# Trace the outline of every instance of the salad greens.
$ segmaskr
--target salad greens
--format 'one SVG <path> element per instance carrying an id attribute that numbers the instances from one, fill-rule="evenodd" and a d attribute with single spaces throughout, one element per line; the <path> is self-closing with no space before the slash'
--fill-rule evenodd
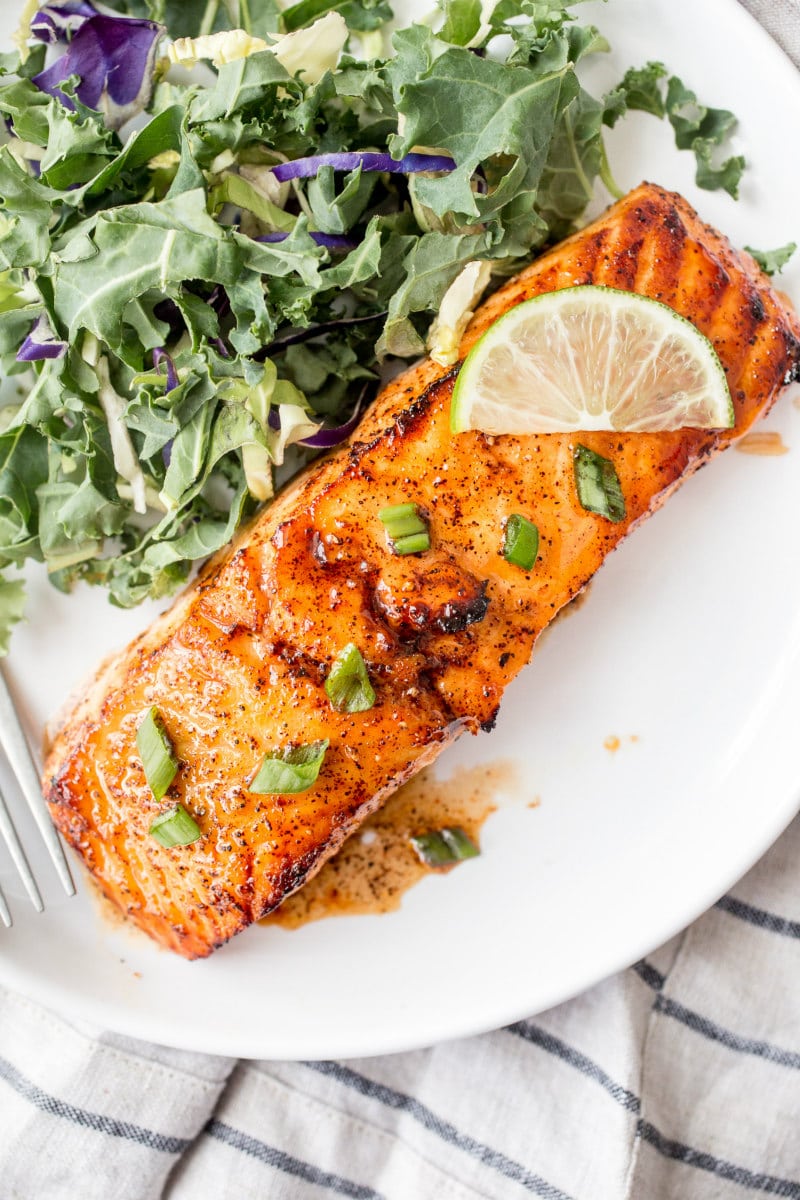
<path id="1" fill-rule="evenodd" d="M 746 163 L 742 156 L 732 156 L 717 164 L 715 150 L 724 144 L 736 124 L 736 117 L 728 110 L 709 108 L 699 103 L 696 94 L 690 90 L 660 62 L 650 62 L 643 68 L 629 70 L 616 90 L 606 100 L 605 122 L 613 126 L 619 116 L 630 110 L 641 110 L 660 118 L 667 117 L 673 129 L 677 148 L 693 151 L 697 163 L 696 184 L 710 190 L 722 188 L 734 198 L 738 197 L 738 186 Z"/>
<path id="2" fill-rule="evenodd" d="M 602 134 L 631 108 L 670 119 L 678 145 L 696 154 L 699 185 L 734 190 L 744 162 L 714 156 L 735 123 L 731 113 L 707 108 L 658 62 L 630 72 L 606 96 L 593 96 L 579 81 L 580 60 L 608 48 L 598 30 L 575 19 L 576 0 L 441 0 L 441 12 L 390 37 L 382 26 L 392 15 L 386 0 L 302 0 L 280 11 L 274 0 L 121 0 L 98 11 L 88 0 L 60 0 L 28 13 L 15 53 L 0 56 L 0 109 L 8 135 L 0 151 L 0 363 L 10 399 L 0 411 L 0 654 L 24 606 L 18 570 L 28 559 L 43 561 L 55 586 L 68 590 L 77 579 L 107 586 L 113 603 L 126 606 L 171 593 L 185 581 L 194 563 L 223 546 L 258 503 L 272 497 L 276 465 L 294 465 L 348 436 L 386 358 L 411 358 L 429 349 L 440 363 L 454 363 L 460 331 L 484 290 L 578 224 L 599 180 L 616 195 Z"/>
<path id="3" fill-rule="evenodd" d="M 791 242 L 783 246 L 770 251 L 761 251 L 748 246 L 744 247 L 756 261 L 764 272 L 771 276 L 782 271 L 794 254 L 797 249 L 797 243 Z"/>

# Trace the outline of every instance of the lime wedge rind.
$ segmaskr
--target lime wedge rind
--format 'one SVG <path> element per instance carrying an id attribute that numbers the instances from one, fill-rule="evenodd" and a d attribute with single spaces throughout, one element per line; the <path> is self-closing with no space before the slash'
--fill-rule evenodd
<path id="1" fill-rule="evenodd" d="M 490 327 L 466 358 L 455 384 L 451 407 L 451 428 L 454 434 L 476 428 L 488 434 L 526 434 L 609 430 L 621 432 L 656 432 L 688 428 L 728 428 L 734 424 L 734 410 L 722 365 L 710 341 L 689 321 L 663 303 L 638 294 L 602 286 L 584 285 L 540 295 L 512 308 Z"/>

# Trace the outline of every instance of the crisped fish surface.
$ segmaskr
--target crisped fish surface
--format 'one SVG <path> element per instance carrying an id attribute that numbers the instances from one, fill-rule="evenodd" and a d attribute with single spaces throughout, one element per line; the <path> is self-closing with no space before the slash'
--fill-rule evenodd
<path id="1" fill-rule="evenodd" d="M 197 585 L 103 672 L 58 736 L 46 767 L 44 786 L 54 819 L 112 901 L 158 941 L 188 957 L 204 956 L 298 888 L 383 799 L 462 731 L 491 727 L 504 689 L 529 658 L 535 640 L 557 611 L 584 587 L 610 550 L 686 476 L 750 425 L 798 370 L 800 326 L 749 257 L 737 253 L 678 196 L 644 184 L 588 228 L 543 257 L 491 298 L 471 322 L 463 351 L 505 310 L 532 295 L 578 284 L 600 283 L 657 297 L 694 322 L 714 343 L 727 373 L 737 415 L 735 430 L 623 435 L 606 433 L 488 438 L 477 433 L 451 437 L 447 427 L 453 378 L 428 361 L 409 371 L 384 391 L 350 446 L 309 471 L 207 568 Z M 254 795 L 247 788 L 266 751 L 323 738 L 331 741 L 317 784 L 300 796 Z M 575 491 L 571 451 L 576 439 L 614 461 L 629 514 L 619 525 L 581 509 Z M 136 727 L 150 704 L 159 707 L 182 764 L 167 800 L 158 806 L 148 790 L 135 744 Z M 333 658 L 350 641 L 360 646 L 378 696 L 371 711 L 349 715 L 332 711 L 323 686 Z M 389 554 L 379 509 L 413 499 L 428 516 L 433 549 L 417 558 Z M 528 515 L 540 529 L 540 558 L 529 575 L 505 562 L 500 553 L 503 522 L 513 511 Z M 154 817 L 170 799 L 182 802 L 196 817 L 204 836 L 191 846 L 163 849 L 147 832 Z"/>

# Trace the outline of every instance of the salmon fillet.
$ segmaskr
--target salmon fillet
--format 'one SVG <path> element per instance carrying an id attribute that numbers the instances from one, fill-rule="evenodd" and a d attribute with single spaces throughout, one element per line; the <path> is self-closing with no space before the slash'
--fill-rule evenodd
<path id="1" fill-rule="evenodd" d="M 348 446 L 306 471 L 215 560 L 173 608 L 104 668 L 54 740 L 42 784 L 54 820 L 109 898 L 155 940 L 189 958 L 205 956 L 294 892 L 393 791 L 462 732 L 491 729 L 506 685 L 529 660 L 536 639 L 556 613 L 585 587 L 608 553 L 686 477 L 744 432 L 800 372 L 800 323 L 750 257 L 736 251 L 680 197 L 646 183 L 612 207 L 598 221 L 537 260 L 483 304 L 466 333 L 461 354 L 508 308 L 534 295 L 580 284 L 604 284 L 658 298 L 692 321 L 714 343 L 726 372 L 737 416 L 733 430 L 640 434 L 594 433 L 519 437 L 449 434 L 449 403 L 455 375 L 426 360 L 387 386 Z M 300 795 L 254 795 L 247 789 L 266 752 L 326 738 L 331 742 L 318 781 Z M 615 462 L 628 512 L 618 525 L 581 508 L 575 490 L 572 453 L 576 440 Z M 181 765 L 167 798 L 156 804 L 146 782 L 135 741 L 137 725 L 152 704 L 161 713 Z M 350 714 L 333 711 L 323 686 L 337 652 L 352 641 L 360 648 L 378 698 L 371 710 Z M 429 518 L 432 549 L 419 557 L 390 554 L 378 510 L 410 500 Z M 501 556 L 503 521 L 513 511 L 529 515 L 540 530 L 540 557 L 528 574 Z M 203 837 L 189 846 L 164 849 L 147 831 L 155 816 L 175 800 L 195 816 Z"/>

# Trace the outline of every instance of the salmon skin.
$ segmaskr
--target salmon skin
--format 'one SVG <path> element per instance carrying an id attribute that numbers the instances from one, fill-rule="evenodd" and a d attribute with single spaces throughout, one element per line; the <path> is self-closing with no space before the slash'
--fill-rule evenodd
<path id="1" fill-rule="evenodd" d="M 60 731 L 46 763 L 43 786 L 55 822 L 109 898 L 156 941 L 189 958 L 205 956 L 297 890 L 392 792 L 462 732 L 492 728 L 505 687 L 529 659 L 536 639 L 556 613 L 585 587 L 608 553 L 685 478 L 744 432 L 800 372 L 800 323 L 750 257 L 736 251 L 679 196 L 645 183 L 611 208 L 599 220 L 540 258 L 490 298 L 475 316 L 463 341 L 462 355 L 503 312 L 534 295 L 582 284 L 602 284 L 659 299 L 693 322 L 714 343 L 727 375 L 737 417 L 732 430 L 491 437 L 449 433 L 449 406 L 455 375 L 426 360 L 387 386 L 347 447 L 308 469 L 215 560 L 169 612 L 104 668 Z M 322 739 L 331 742 L 316 784 L 300 795 L 256 795 L 247 790 L 266 753 Z M 572 458 L 576 440 L 614 462 L 628 513 L 618 525 L 581 508 L 576 494 Z M 156 804 L 146 782 L 135 741 L 136 727 L 153 704 L 161 714 L 181 765 L 169 794 Z M 373 708 L 359 713 L 334 712 L 323 687 L 335 656 L 350 642 L 360 649 L 377 696 Z M 378 513 L 385 506 L 414 501 L 430 524 L 431 550 L 417 557 L 392 555 Z M 528 574 L 502 558 L 503 521 L 514 512 L 529 516 L 540 529 L 539 560 Z M 147 832 L 155 816 L 176 801 L 186 806 L 203 833 L 196 843 L 165 849 Z"/>

